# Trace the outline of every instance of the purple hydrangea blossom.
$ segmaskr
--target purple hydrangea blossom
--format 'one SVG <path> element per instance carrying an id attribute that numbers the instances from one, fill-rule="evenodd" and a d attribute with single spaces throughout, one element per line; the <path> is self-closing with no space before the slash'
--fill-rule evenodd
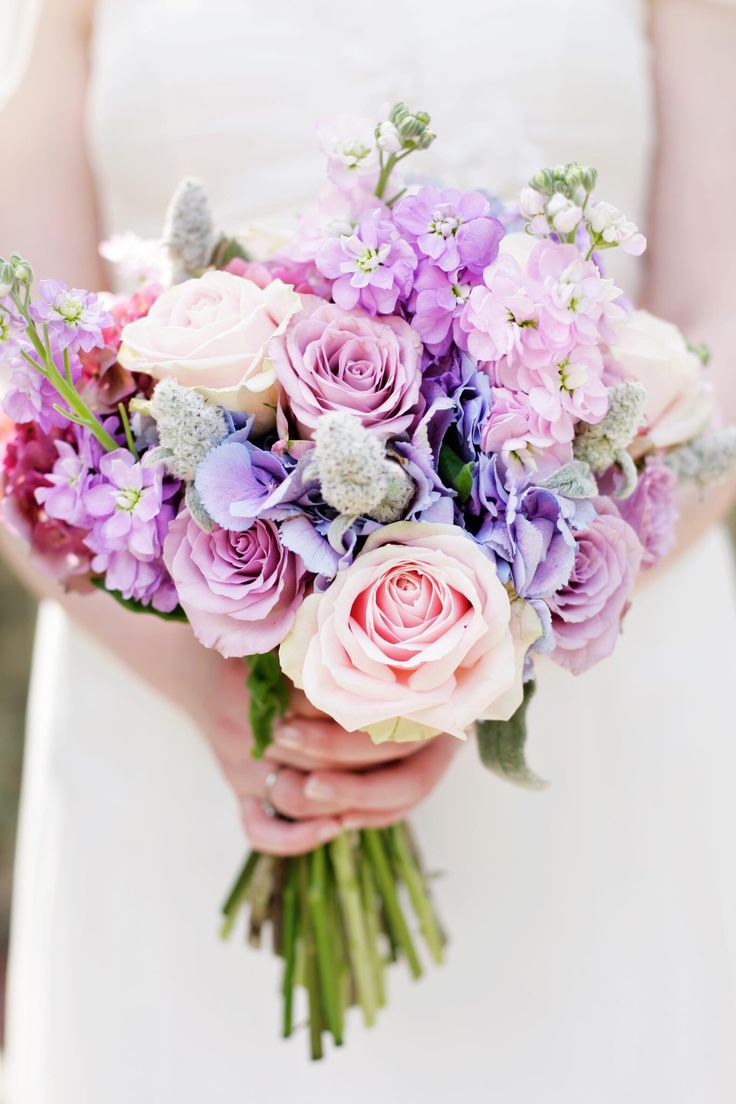
<path id="1" fill-rule="evenodd" d="M 427 257 L 433 265 L 450 274 L 463 267 L 479 275 L 495 259 L 504 230 L 500 222 L 490 215 L 490 204 L 481 192 L 462 193 L 454 189 L 439 190 L 431 186 L 425 186 L 412 195 L 407 195 L 397 204 L 394 214 L 394 221 L 414 245 L 419 256 Z"/>
<path id="2" fill-rule="evenodd" d="M 249 529 L 259 516 L 273 520 L 297 511 L 295 506 L 289 507 L 303 490 L 296 468 L 289 474 L 280 458 L 273 452 L 259 448 L 244 439 L 246 432 L 234 434 L 210 452 L 198 468 L 195 485 L 204 506 L 209 514 L 221 527 L 231 531 L 243 532 Z"/>
<path id="3" fill-rule="evenodd" d="M 368 212 L 359 222 L 353 233 L 326 240 L 319 249 L 316 260 L 318 270 L 333 281 L 332 294 L 336 304 L 347 311 L 361 305 L 370 314 L 391 314 L 399 300 L 408 298 L 411 292 L 417 260 L 414 250 L 399 234 L 393 223 L 385 218 L 379 209 Z"/>
<path id="4" fill-rule="evenodd" d="M 453 445 L 463 460 L 470 461 L 476 458 L 480 446 L 482 429 L 490 410 L 491 388 L 487 378 L 468 355 L 456 349 L 443 356 L 429 359 L 425 363 L 421 387 L 421 393 L 427 408 L 422 420 L 427 427 L 428 438 L 437 461 L 444 436 L 452 424 L 456 423 L 457 433 Z"/>
<path id="5" fill-rule="evenodd" d="M 165 479 L 164 465 L 158 464 L 145 467 L 124 448 L 103 455 L 99 464 L 99 478 L 83 495 L 83 504 L 90 518 L 91 530 L 86 543 L 95 554 L 92 564 L 93 572 L 105 575 L 105 588 L 120 592 L 125 599 L 132 599 L 165 611 L 175 608 L 176 596 L 162 560 L 163 541 L 176 511 L 169 501 L 177 494 L 179 483 Z"/>
<path id="6" fill-rule="evenodd" d="M 70 288 L 63 282 L 56 280 L 42 280 L 39 285 L 40 298 L 31 303 L 30 314 L 35 322 L 47 327 L 50 342 L 59 349 L 81 350 L 86 352 L 104 344 L 102 330 L 113 324 L 113 317 L 105 308 L 97 295 L 82 289 Z"/>

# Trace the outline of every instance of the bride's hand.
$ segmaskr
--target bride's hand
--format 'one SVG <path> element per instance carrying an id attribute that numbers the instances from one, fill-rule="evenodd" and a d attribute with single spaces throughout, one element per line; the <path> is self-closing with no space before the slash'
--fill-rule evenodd
<path id="1" fill-rule="evenodd" d="M 401 819 L 435 787 L 448 765 L 458 742 L 447 735 L 428 742 L 374 745 L 366 733 L 349 733 L 312 707 L 301 692 L 294 691 L 287 715 L 275 725 L 273 742 L 262 760 L 253 759 L 247 724 L 248 701 L 243 664 L 237 661 L 218 661 L 217 677 L 209 681 L 206 706 L 198 719 L 229 782 L 240 801 L 247 835 L 255 849 L 282 855 L 304 853 L 336 837 L 345 828 L 380 827 Z M 269 774 L 269 802 L 288 820 L 268 815 L 263 806 Z"/>

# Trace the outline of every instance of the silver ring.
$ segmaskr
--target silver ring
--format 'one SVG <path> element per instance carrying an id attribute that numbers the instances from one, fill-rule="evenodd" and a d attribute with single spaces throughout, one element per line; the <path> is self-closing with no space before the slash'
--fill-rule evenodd
<path id="1" fill-rule="evenodd" d="M 264 782 L 264 786 L 262 804 L 263 811 L 267 817 L 275 817 L 279 815 L 277 810 L 271 800 L 271 794 L 280 774 L 280 766 L 269 771 Z"/>

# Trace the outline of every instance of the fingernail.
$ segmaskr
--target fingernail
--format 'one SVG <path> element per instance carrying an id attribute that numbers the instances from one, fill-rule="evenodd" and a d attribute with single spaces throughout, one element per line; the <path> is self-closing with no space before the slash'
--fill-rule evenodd
<path id="1" fill-rule="evenodd" d="M 330 802 L 336 797 L 336 791 L 333 785 L 313 777 L 306 782 L 304 791 L 305 795 L 308 799 L 320 802 Z"/>
<path id="2" fill-rule="evenodd" d="M 294 750 L 301 750 L 301 745 L 299 731 L 296 727 L 286 724 L 281 726 L 277 729 L 276 736 L 277 742 L 287 749 Z"/>
<path id="3" fill-rule="evenodd" d="M 319 828 L 317 833 L 318 839 L 325 842 L 334 838 L 337 833 L 334 825 L 326 824 Z"/>
<path id="4" fill-rule="evenodd" d="M 348 831 L 355 830 L 362 828 L 362 821 L 358 818 L 354 818 L 347 817 L 342 820 L 343 828 Z"/>

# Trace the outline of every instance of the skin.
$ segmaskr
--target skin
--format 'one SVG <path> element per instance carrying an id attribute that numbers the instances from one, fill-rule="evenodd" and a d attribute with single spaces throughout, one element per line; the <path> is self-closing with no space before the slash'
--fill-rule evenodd
<path id="1" fill-rule="evenodd" d="M 197 724 L 207 739 L 241 807 L 244 826 L 255 847 L 278 854 L 302 853 L 337 835 L 344 827 L 381 826 L 399 819 L 432 791 L 460 744 L 446 735 L 428 744 L 373 746 L 367 734 L 348 734 L 315 710 L 297 691 L 264 762 L 253 761 L 243 719 L 248 711 L 242 664 L 225 660 L 200 646 L 185 626 L 132 616 L 101 595 L 65 595 L 62 600 L 69 615 Z M 736 421 L 736 390 L 732 368 L 736 342 L 736 315 L 732 306 L 736 221 L 728 215 L 727 182 L 736 178 L 732 106 L 736 99 L 736 8 L 690 0 L 661 0 L 651 6 L 650 19 L 659 141 L 653 175 L 645 304 L 655 312 L 673 320 L 695 339 L 707 338 L 713 353 L 711 373 L 724 423 Z M 0 255 L 15 249 L 31 259 L 38 273 L 56 275 L 79 287 L 104 287 L 107 281 L 97 253 L 96 196 L 84 146 L 83 127 L 91 5 L 85 0 L 47 0 L 32 58 L 21 88 L 0 115 L 0 143 L 6 162 L 24 168 L 4 173 L 0 226 Z M 734 479 L 701 501 L 686 503 L 680 551 L 726 514 L 736 489 Z M 55 588 L 29 565 L 26 551 L 1 532 L 0 543 L 19 574 L 37 594 L 58 596 Z M 291 821 L 266 817 L 262 805 L 266 777 L 276 766 L 280 771 L 269 798 Z M 60 87 L 64 91 L 49 112 L 49 97 Z"/>

